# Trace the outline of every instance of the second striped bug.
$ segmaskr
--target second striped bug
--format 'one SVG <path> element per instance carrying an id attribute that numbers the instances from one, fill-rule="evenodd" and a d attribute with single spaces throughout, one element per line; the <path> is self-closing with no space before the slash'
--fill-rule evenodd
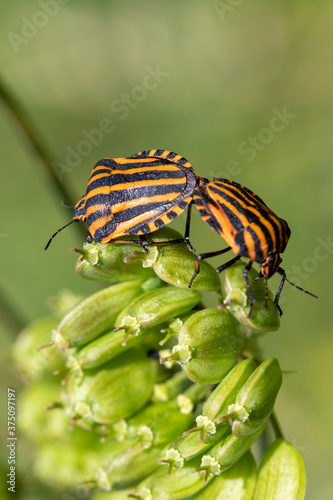
<path id="1" fill-rule="evenodd" d="M 196 259 L 196 268 L 189 285 L 191 286 L 199 271 L 201 260 L 222 254 L 232 249 L 236 256 L 215 270 L 220 273 L 242 257 L 248 258 L 249 261 L 243 272 L 248 291 L 250 307 L 249 317 L 253 307 L 254 299 L 249 280 L 248 274 L 254 262 L 260 264 L 260 271 L 258 278 L 265 279 L 267 288 L 267 280 L 276 273 L 280 274 L 282 278 L 274 300 L 276 306 L 281 316 L 282 311 L 279 305 L 280 296 L 285 281 L 311 296 L 317 298 L 317 296 L 301 288 L 288 280 L 285 271 L 279 266 L 282 261 L 280 254 L 284 252 L 291 234 L 289 227 L 286 221 L 278 217 L 264 202 L 261 198 L 247 188 L 231 180 L 215 178 L 211 182 L 204 178 L 197 178 L 198 184 L 194 194 L 194 201 L 203 220 L 215 231 L 222 236 L 229 246 L 222 250 L 198 255 Z"/>

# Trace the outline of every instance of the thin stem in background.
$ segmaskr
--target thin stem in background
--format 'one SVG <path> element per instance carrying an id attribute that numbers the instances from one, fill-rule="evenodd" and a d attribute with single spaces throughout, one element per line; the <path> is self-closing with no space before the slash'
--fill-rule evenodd
<path id="1" fill-rule="evenodd" d="M 66 201 L 70 205 L 74 206 L 77 200 L 75 200 L 72 194 L 65 184 L 60 181 L 55 172 L 52 166 L 52 157 L 40 134 L 30 119 L 20 102 L 6 86 L 0 78 L 0 97 L 6 106 L 12 116 L 14 116 L 16 123 L 26 137 L 32 148 L 41 161 L 42 166 L 47 175 L 48 180 L 52 189 L 56 189 L 60 196 L 60 200 Z M 84 237 L 86 234 L 84 227 L 80 224 L 73 225 L 80 234 L 81 239 L 84 230 Z M 58 205 L 60 205 L 59 200 L 58 201 Z"/>
<path id="2" fill-rule="evenodd" d="M 17 312 L 17 308 L 13 307 L 10 300 L 8 300 L 7 294 L 4 290 L 0 288 L 0 313 L 2 321 L 5 327 L 15 335 L 19 333 L 26 324 L 26 322 L 22 316 Z"/>
<path id="3" fill-rule="evenodd" d="M 40 134 L 30 119 L 20 102 L 6 86 L 0 78 L 0 98 L 14 118 L 18 127 L 23 133 L 32 149 L 39 159 L 51 187 L 60 195 L 58 201 L 58 206 L 60 206 L 59 199 L 66 201 L 69 205 L 74 205 L 75 201 L 69 189 L 58 178 L 52 166 L 52 157 Z M 11 305 L 4 292 L 0 290 L 0 310 L 3 321 L 7 328 L 15 334 L 21 330 L 25 323 L 21 315 L 17 313 L 16 308 Z M 86 235 L 86 231 L 82 224 L 73 224 L 82 240 L 82 234 Z"/>

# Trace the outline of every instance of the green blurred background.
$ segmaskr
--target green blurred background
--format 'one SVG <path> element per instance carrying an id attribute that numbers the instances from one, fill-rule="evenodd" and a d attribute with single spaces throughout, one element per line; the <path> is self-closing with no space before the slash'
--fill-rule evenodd
<path id="1" fill-rule="evenodd" d="M 333 258 L 332 197 L 332 133 L 333 89 L 332 40 L 333 4 L 328 1 L 299 0 L 153 1 L 61 0 L 44 1 L 19 0 L 1 4 L 1 70 L 3 80 L 21 101 L 49 147 L 56 170 L 76 200 L 82 195 L 93 165 L 102 157 L 128 156 L 146 148 L 164 148 L 180 153 L 190 160 L 199 176 L 229 177 L 253 190 L 291 226 L 292 236 L 283 260 L 290 279 L 320 296 L 318 302 L 286 284 L 281 303 L 284 313 L 280 330 L 261 339 L 264 357 L 277 356 L 286 374 L 277 405 L 278 414 L 286 436 L 303 454 L 308 472 L 308 499 L 327 500 L 332 497 L 333 432 L 332 423 L 333 399 L 332 395 L 331 274 Z M 97 290 L 99 285 L 76 276 L 74 269 L 76 257 L 68 251 L 71 246 L 81 247 L 83 239 L 72 225 L 57 237 L 46 253 L 43 249 L 50 235 L 71 219 L 71 210 L 61 205 L 62 200 L 49 181 L 40 160 L 34 153 L 5 107 L 1 104 L 0 128 L 1 140 L 1 210 L 0 241 L 2 294 L 23 323 L 46 313 L 46 299 L 64 287 L 85 295 Z M 222 248 L 225 244 L 193 213 L 192 240 L 199 252 Z M 6 400 L 7 384 L 20 386 L 10 367 L 2 363 L 2 401 Z M 4 351 L 14 339 L 14 333 L 5 317 L 1 327 L 2 347 Z M 182 216 L 172 226 L 182 230 L 186 219 Z M 279 281 L 275 276 L 269 283 L 274 292 Z M 5 420 L 1 426 L 1 436 L 5 435 Z M 223 256 L 216 259 L 216 264 L 224 262 Z M 209 294 L 206 303 L 214 303 Z"/>

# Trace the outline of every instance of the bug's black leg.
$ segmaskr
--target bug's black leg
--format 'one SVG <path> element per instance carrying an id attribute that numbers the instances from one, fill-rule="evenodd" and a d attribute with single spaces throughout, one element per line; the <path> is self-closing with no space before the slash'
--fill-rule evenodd
<path id="1" fill-rule="evenodd" d="M 286 275 L 285 271 L 280 268 L 279 268 L 277 272 L 282 276 L 282 278 L 279 286 L 274 299 L 274 303 L 276 306 L 278 310 L 280 316 L 282 316 L 283 313 L 282 310 L 279 305 L 279 301 L 280 297 L 284 284 L 286 280 Z"/>
<path id="2" fill-rule="evenodd" d="M 267 311 L 268 303 L 268 286 L 267 279 L 265 279 L 265 308 Z"/>
<path id="3" fill-rule="evenodd" d="M 195 267 L 195 271 L 191 278 L 188 288 L 191 288 L 192 284 L 194 280 L 198 275 L 200 271 L 200 264 L 201 260 L 220 255 L 232 249 L 229 247 L 225 248 L 227 249 L 223 249 L 219 251 L 212 252 L 201 254 L 199 254 L 196 258 Z M 222 266 L 216 269 L 216 272 L 220 273 L 221 271 L 241 258 L 237 256 L 233 259 Z"/>
<path id="4" fill-rule="evenodd" d="M 139 238 L 140 245 L 141 247 L 144 251 L 146 255 L 148 254 L 148 250 L 147 247 L 150 246 L 149 242 L 147 240 L 146 235 L 140 235 Z"/>
<path id="5" fill-rule="evenodd" d="M 190 233 L 191 213 L 193 202 L 192 200 L 188 207 L 187 212 L 186 226 L 185 229 L 184 241 L 191 252 L 195 253 L 195 250 L 191 244 L 189 238 Z"/>
<path id="6" fill-rule="evenodd" d="M 253 309 L 253 305 L 255 301 L 252 290 L 250 284 L 248 276 L 248 274 L 253 264 L 253 261 L 249 261 L 245 268 L 243 269 L 243 273 L 247 288 L 249 296 L 250 310 L 249 308 L 248 319 L 251 315 L 252 309 Z"/>
<path id="7" fill-rule="evenodd" d="M 239 260 L 240 260 L 241 257 L 239 256 L 237 256 L 235 257 L 229 261 L 222 265 L 217 268 L 216 267 L 216 272 L 219 273 L 220 273 L 232 265 Z M 231 247 L 226 248 L 228 249 L 223 249 L 225 250 L 220 252 L 223 253 L 231 249 Z"/>

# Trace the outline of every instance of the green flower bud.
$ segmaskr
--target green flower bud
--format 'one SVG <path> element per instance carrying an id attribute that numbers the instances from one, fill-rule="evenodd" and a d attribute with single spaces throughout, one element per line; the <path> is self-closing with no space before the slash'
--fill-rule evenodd
<path id="1" fill-rule="evenodd" d="M 72 431 L 64 430 L 61 436 L 45 438 L 43 442 L 39 444 L 35 451 L 33 466 L 34 476 L 42 482 L 52 486 L 58 489 L 75 487 L 78 483 L 87 481 L 91 476 L 92 472 L 97 471 L 100 466 L 105 464 L 106 456 L 110 461 L 110 447 L 105 444 L 100 444 L 98 435 L 77 427 Z M 113 448 L 119 448 L 125 445 L 122 443 L 112 443 Z M 49 417 L 53 412 L 49 412 Z"/>
<path id="2" fill-rule="evenodd" d="M 84 299 L 84 297 L 76 294 L 69 290 L 64 289 L 59 292 L 54 296 L 51 296 L 47 301 L 47 305 L 48 307 L 56 317 L 61 319 L 64 315 L 68 314 L 76 305 Z"/>
<path id="3" fill-rule="evenodd" d="M 132 437 L 132 443 L 127 449 L 116 455 L 105 470 L 99 472 L 97 479 L 98 486 L 109 491 L 113 488 L 122 488 L 136 483 L 154 471 L 157 467 L 157 462 L 166 443 L 173 439 L 191 425 L 193 419 L 192 415 L 185 415 L 181 413 L 175 401 L 169 401 L 165 403 L 155 403 L 147 406 L 140 412 L 127 420 L 126 438 Z M 130 468 L 127 466 L 131 464 Z"/>
<path id="4" fill-rule="evenodd" d="M 191 311 L 174 320 L 170 322 L 168 326 L 162 330 L 160 331 L 165 334 L 166 334 L 164 338 L 160 341 L 160 346 L 162 346 L 171 338 L 178 335 L 184 323 L 194 312 L 195 311 Z"/>
<path id="5" fill-rule="evenodd" d="M 209 485 L 202 490 L 193 497 L 192 500 L 252 500 L 256 482 L 256 463 L 250 451 L 248 451 L 230 468 L 212 480 Z M 263 495 L 257 499 L 266 500 L 266 496 Z"/>
<path id="6" fill-rule="evenodd" d="M 142 281 L 137 280 L 113 285 L 94 294 L 89 297 L 76 306 L 61 322 L 53 335 L 53 342 L 59 348 L 64 349 L 73 346 L 83 345 L 92 340 L 111 327 L 122 309 L 135 297 L 142 291 Z"/>
<path id="7" fill-rule="evenodd" d="M 147 279 L 155 275 L 151 268 L 144 268 L 141 261 L 136 258 L 133 260 L 133 254 L 139 256 L 144 260 L 145 254 L 139 245 L 135 244 L 107 243 L 103 245 L 94 241 L 92 242 L 83 244 L 83 250 L 72 249 L 75 251 L 82 254 L 76 265 L 76 272 L 83 278 L 113 282 L 121 282 L 139 279 Z M 131 239 L 130 235 L 127 239 Z"/>
<path id="8" fill-rule="evenodd" d="M 60 386 L 58 381 L 54 379 L 40 381 L 26 387 L 21 391 L 18 401 L 18 406 L 17 417 L 19 430 L 33 442 L 37 444 L 41 444 L 47 440 L 57 439 L 62 438 L 68 432 L 68 419 L 64 413 L 58 409 L 51 411 L 46 411 L 46 407 L 53 401 L 59 401 L 60 397 Z"/>
<path id="9" fill-rule="evenodd" d="M 261 279 L 256 280 L 258 273 L 252 268 L 248 274 L 251 288 L 255 301 L 250 317 L 248 317 L 250 310 L 248 292 L 243 273 L 246 263 L 240 261 L 227 268 L 223 273 L 222 289 L 225 297 L 224 304 L 237 320 L 251 330 L 262 331 L 276 331 L 280 325 L 280 321 L 278 311 L 273 301 L 272 295 L 269 290 L 267 304 L 265 299 L 266 291 L 265 281 Z"/>
<path id="10" fill-rule="evenodd" d="M 171 287 L 162 287 L 149 292 L 144 293 L 132 301 L 120 314 L 115 322 L 115 327 L 126 331 L 125 335 L 136 335 L 140 330 L 150 328 L 170 320 L 179 315 L 186 313 L 198 304 L 201 300 L 201 295 L 199 292 L 186 289 L 179 289 Z"/>
<path id="11" fill-rule="evenodd" d="M 200 416 L 196 419 L 197 427 L 186 432 L 168 445 L 167 449 L 164 452 L 161 459 L 158 463 L 161 465 L 168 465 L 168 476 L 173 469 L 182 466 L 189 460 L 202 454 L 211 448 L 217 443 L 230 434 L 230 426 L 228 423 L 224 423 L 217 426 L 205 417 Z"/>
<path id="12" fill-rule="evenodd" d="M 111 461 L 107 469 L 99 469 L 95 475 L 94 481 L 97 487 L 105 491 L 110 491 L 114 489 L 125 488 L 129 486 L 134 485 L 141 481 L 157 469 L 157 461 L 163 448 L 163 444 L 158 446 L 152 446 L 147 449 L 140 449 L 135 447 L 129 448 L 118 455 Z"/>
<path id="13" fill-rule="evenodd" d="M 52 331 L 58 324 L 58 320 L 51 316 L 48 316 L 35 321 L 30 324 L 20 332 L 12 349 L 11 355 L 15 364 L 21 375 L 29 381 L 37 380 L 41 377 L 45 377 L 46 374 L 52 374 L 53 370 L 64 365 L 65 361 L 64 356 L 58 353 L 53 345 L 47 346 L 51 339 Z M 42 345 L 46 345 L 46 348 L 41 351 L 36 350 Z"/>
<path id="14" fill-rule="evenodd" d="M 156 402 L 158 401 L 165 402 L 175 398 L 182 392 L 188 388 L 191 384 L 191 382 L 188 378 L 184 372 L 180 371 L 172 377 L 163 383 L 154 385 L 152 401 Z"/>
<path id="15" fill-rule="evenodd" d="M 166 477 L 164 470 L 158 470 L 141 482 L 135 490 L 134 497 L 143 500 L 149 499 L 152 500 L 156 499 L 171 500 L 185 499 L 203 489 L 205 485 L 202 479 L 197 474 L 193 474 L 193 470 L 197 468 L 200 463 L 200 459 L 195 458 L 180 468 L 173 470 L 170 477 Z M 206 481 L 208 482 L 211 480 L 211 476 Z"/>
<path id="16" fill-rule="evenodd" d="M 206 479 L 210 477 L 213 474 L 218 475 L 231 467 L 249 450 L 252 445 L 259 437 L 265 428 L 265 424 L 254 433 L 245 438 L 237 438 L 232 434 L 230 434 L 219 443 L 212 447 L 209 451 L 208 455 L 204 455 L 202 458 L 202 462 L 200 468 L 196 470 L 200 475 Z M 220 468 L 219 473 L 216 472 L 216 464 L 217 462 Z M 214 471 L 211 470 L 211 464 L 213 464 Z"/>
<path id="17" fill-rule="evenodd" d="M 114 357 L 139 344 L 147 350 L 152 349 L 158 349 L 159 341 L 162 337 L 159 326 L 148 330 L 137 336 L 131 336 L 124 346 L 124 330 L 107 332 L 83 347 L 72 355 L 67 358 L 67 367 L 81 373 L 83 369 L 90 369 L 95 368 L 114 358 Z"/>
<path id="18" fill-rule="evenodd" d="M 68 377 L 63 395 L 66 413 L 70 415 L 74 421 L 81 421 L 91 423 L 110 424 L 122 418 L 126 418 L 140 410 L 146 403 L 151 395 L 157 368 L 156 361 L 146 356 L 140 351 L 132 349 L 120 355 L 101 367 L 87 371 L 81 377 L 73 373 Z"/>
<path id="19" fill-rule="evenodd" d="M 187 288 L 195 269 L 195 262 L 196 256 L 190 251 L 185 243 L 177 243 L 172 245 L 154 246 L 148 247 L 148 254 L 144 257 L 143 264 L 144 267 L 151 267 L 159 278 L 169 284 L 179 288 Z M 213 267 L 207 261 L 202 261 L 200 267 L 200 273 L 192 285 L 192 289 L 207 291 L 218 291 L 221 287 L 220 278 Z M 181 239 L 183 235 L 169 228 L 164 228 L 148 236 L 149 242 L 163 242 L 172 239 Z"/>
<path id="20" fill-rule="evenodd" d="M 147 406 L 139 413 L 127 420 L 129 435 L 136 435 L 139 429 L 143 426 L 148 426 L 152 434 L 152 444 L 165 444 L 175 439 L 180 434 L 184 432 L 193 422 L 193 415 L 182 413 L 175 400 L 165 402 L 157 402 Z"/>
<path id="21" fill-rule="evenodd" d="M 282 373 L 278 362 L 276 358 L 270 358 L 259 365 L 255 371 L 250 376 L 238 393 L 234 403 L 229 406 L 226 418 L 233 420 L 232 427 L 232 431 L 235 436 L 239 438 L 245 437 L 257 431 L 267 420 L 273 410 L 275 401 L 282 382 Z"/>
<path id="22" fill-rule="evenodd" d="M 246 359 L 237 364 L 225 377 L 208 398 L 204 405 L 202 414 L 212 420 L 216 419 L 220 416 L 226 414 L 230 404 L 234 403 L 238 392 L 256 368 L 255 364 L 251 359 Z"/>
<path id="23" fill-rule="evenodd" d="M 303 500 L 305 496 L 306 486 L 306 472 L 303 460 L 299 452 L 288 442 L 282 439 L 277 439 L 269 448 L 266 452 L 260 465 L 258 472 L 258 476 L 254 496 L 254 500 L 262 500 L 260 499 L 271 500 L 279 499 L 288 500 Z"/>
<path id="24" fill-rule="evenodd" d="M 173 347 L 173 353 L 171 357 L 180 363 L 188 377 L 194 382 L 202 384 L 211 384 L 220 382 L 223 377 L 230 371 L 240 354 L 245 342 L 244 337 L 241 332 L 237 323 L 230 313 L 226 310 L 219 310 L 211 308 L 196 312 L 186 321 L 180 331 L 178 339 L 180 345 Z"/>

